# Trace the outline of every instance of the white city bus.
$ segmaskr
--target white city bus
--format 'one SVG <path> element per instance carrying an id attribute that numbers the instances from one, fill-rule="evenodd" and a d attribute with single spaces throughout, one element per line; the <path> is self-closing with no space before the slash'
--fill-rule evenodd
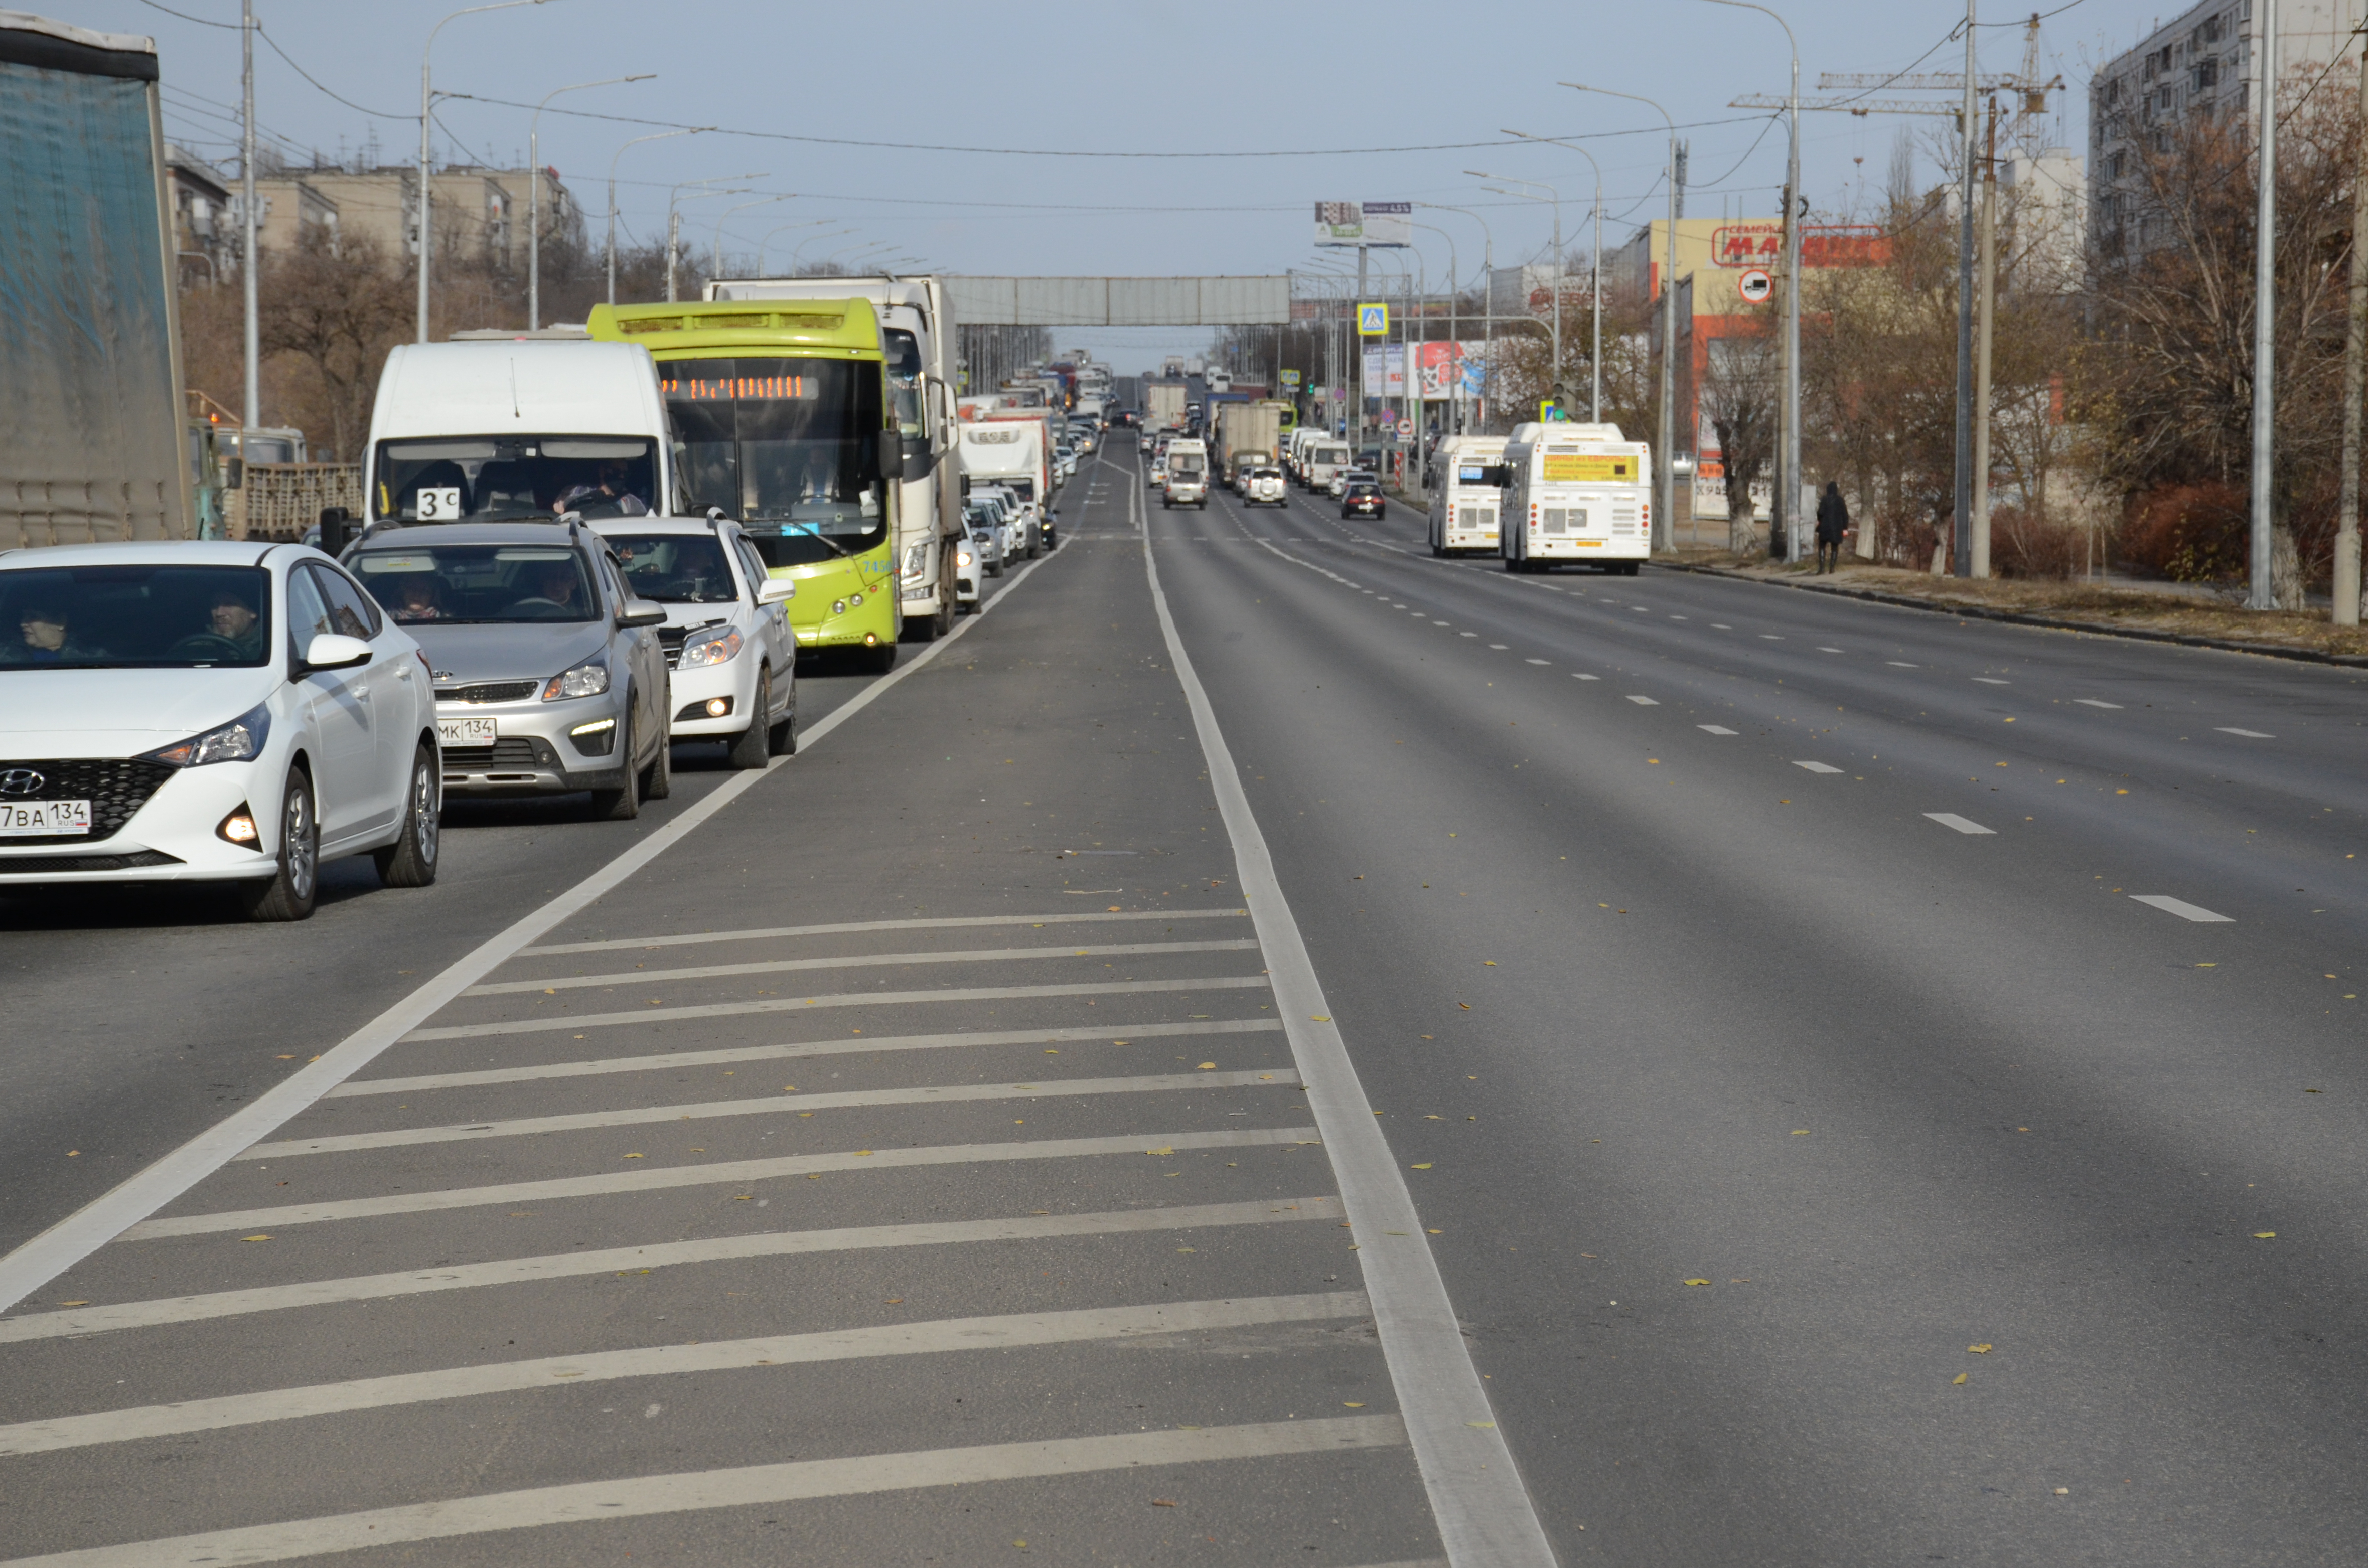
<path id="1" fill-rule="evenodd" d="M 1634 576 L 1650 551 L 1649 448 L 1624 440 L 1618 426 L 1531 422 L 1518 426 L 1505 444 L 1499 550 L 1508 572 L 1543 572 L 1561 563 L 1594 565 L 1607 572 Z"/>
<path id="2" fill-rule="evenodd" d="M 1436 557 L 1456 551 L 1497 551 L 1506 437 L 1464 435 L 1446 437 L 1434 456 L 1438 480 L 1431 494 L 1429 531 L 1430 551 Z"/>

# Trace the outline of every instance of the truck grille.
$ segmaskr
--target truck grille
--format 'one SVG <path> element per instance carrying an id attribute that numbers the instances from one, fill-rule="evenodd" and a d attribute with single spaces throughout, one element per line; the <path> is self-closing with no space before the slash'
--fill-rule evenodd
<path id="1" fill-rule="evenodd" d="M 29 792 L 10 794 L 13 801 L 90 800 L 93 824 L 89 837 L 76 842 L 86 844 L 107 838 L 119 831 L 176 770 L 166 765 L 138 759 L 76 759 L 48 761 L 0 761 L 0 776 L 28 771 L 40 777 L 42 782 Z"/>
<path id="2" fill-rule="evenodd" d="M 480 705 L 520 700 L 533 694 L 542 683 L 536 679 L 518 681 L 488 682 L 437 689 L 435 695 L 438 701 Z"/>

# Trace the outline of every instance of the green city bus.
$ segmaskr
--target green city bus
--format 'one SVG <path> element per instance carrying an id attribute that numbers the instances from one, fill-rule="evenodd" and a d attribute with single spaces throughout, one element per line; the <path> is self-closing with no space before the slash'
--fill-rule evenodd
<path id="1" fill-rule="evenodd" d="M 682 494 L 677 509 L 695 515 L 717 507 L 746 528 L 773 575 L 796 580 L 788 613 L 800 650 L 859 649 L 882 671 L 892 665 L 903 624 L 894 544 L 901 442 L 888 395 L 885 360 L 875 310 L 862 299 L 595 306 L 587 323 L 592 338 L 643 344 L 655 358 L 674 441 Z"/>

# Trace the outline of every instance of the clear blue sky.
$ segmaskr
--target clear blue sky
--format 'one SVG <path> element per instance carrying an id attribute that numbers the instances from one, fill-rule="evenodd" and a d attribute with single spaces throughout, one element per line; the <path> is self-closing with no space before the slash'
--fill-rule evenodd
<path id="1" fill-rule="evenodd" d="M 1042 4 L 787 6 L 751 0 L 552 0 L 450 22 L 434 47 L 438 90 L 531 102 L 558 85 L 649 70 L 657 80 L 561 97 L 554 106 L 740 131 L 928 145 L 926 152 L 703 133 L 625 153 L 617 204 L 632 235 L 659 233 L 673 181 L 765 171 L 754 190 L 801 194 L 733 217 L 725 245 L 750 254 L 768 230 L 810 219 L 857 231 L 809 252 L 877 240 L 952 272 L 1040 274 L 1266 273 L 1307 264 L 1315 199 L 1406 199 L 1473 208 L 1492 230 L 1499 266 L 1545 254 L 1550 210 L 1483 192 L 1467 168 L 1559 186 L 1565 239 L 1579 240 L 1595 188 L 1583 159 L 1552 146 L 1407 147 L 1504 142 L 1504 129 L 1588 140 L 1603 167 L 1608 245 L 1663 209 L 1661 121 L 1644 106 L 1561 89 L 1558 78 L 1621 87 L 1659 98 L 1691 143 L 1688 214 L 1772 214 L 1785 162 L 1782 127 L 1726 104 L 1742 92 L 1783 93 L 1788 67 L 1782 31 L 1764 15 L 1695 0 L 1634 5 L 1366 4 L 1167 7 Z M 269 35 L 322 85 L 383 119 L 339 104 L 259 46 L 257 123 L 290 148 L 350 156 L 374 133 L 385 162 L 416 158 L 420 48 L 447 0 L 256 0 Z M 238 32 L 180 19 L 136 0 L 17 0 L 63 20 L 159 40 L 170 137 L 228 164 L 238 94 Z M 1963 44 L 1943 42 L 1963 11 L 1933 4 L 1809 4 L 1778 5 L 1800 35 L 1804 94 L 1821 71 L 1961 70 Z M 1897 127 L 1945 121 L 1804 115 L 1804 188 L 1818 210 L 1843 217 L 1879 198 Z M 2043 63 L 2070 85 L 2053 141 L 2083 147 L 2087 74 L 2161 14 L 2136 0 L 2085 0 L 2043 24 Z M 625 139 L 656 128 L 545 114 L 541 150 L 592 214 L 605 210 L 609 162 Z M 438 155 L 523 163 L 529 111 L 475 102 L 439 103 Z M 2014 24 L 1981 29 L 1983 69 L 2015 69 L 2024 33 Z M 1475 220 L 1435 211 L 1417 217 L 1450 231 L 1467 277 L 1484 243 Z M 235 23 L 236 0 L 169 0 L 175 12 Z M 736 198 L 692 203 L 685 232 L 708 244 L 716 214 Z M 1430 278 L 1446 274 L 1448 242 L 1417 232 Z M 1021 155 L 1063 151 L 1195 153 L 1183 159 Z M 774 235 L 775 257 L 802 234 Z"/>

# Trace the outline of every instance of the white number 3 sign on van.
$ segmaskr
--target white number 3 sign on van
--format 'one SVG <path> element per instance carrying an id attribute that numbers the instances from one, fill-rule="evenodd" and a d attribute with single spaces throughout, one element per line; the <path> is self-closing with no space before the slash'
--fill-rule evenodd
<path id="1" fill-rule="evenodd" d="M 454 520 L 461 516 L 461 492 L 458 486 L 421 487 L 417 493 L 417 521 Z"/>

